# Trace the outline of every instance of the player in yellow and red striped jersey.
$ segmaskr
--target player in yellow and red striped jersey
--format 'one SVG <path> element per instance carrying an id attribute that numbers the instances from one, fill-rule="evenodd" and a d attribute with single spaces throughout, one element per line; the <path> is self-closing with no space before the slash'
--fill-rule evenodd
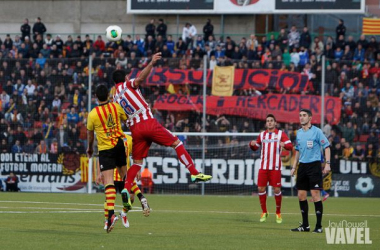
<path id="1" fill-rule="evenodd" d="M 125 175 L 127 170 L 126 169 L 127 158 L 125 152 L 124 140 L 125 136 L 121 127 L 122 122 L 126 120 L 127 118 L 121 107 L 115 103 L 109 103 L 108 98 L 108 88 L 104 85 L 99 85 L 95 90 L 99 105 L 93 109 L 91 111 L 88 115 L 87 124 L 87 135 L 88 143 L 87 154 L 88 158 L 92 158 L 94 144 L 95 132 L 98 143 L 99 157 L 99 164 L 97 168 L 97 183 L 102 182 L 105 186 L 106 205 L 108 214 L 107 229 L 107 233 L 111 232 L 118 218 L 114 213 L 114 205 L 116 196 L 116 192 L 113 179 L 113 174 L 115 167 Z"/>

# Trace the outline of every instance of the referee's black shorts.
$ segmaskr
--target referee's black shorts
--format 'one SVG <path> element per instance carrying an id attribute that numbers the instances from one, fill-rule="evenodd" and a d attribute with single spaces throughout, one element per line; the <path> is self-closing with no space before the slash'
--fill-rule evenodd
<path id="1" fill-rule="evenodd" d="M 307 190 L 305 191 L 314 190 L 322 190 L 323 188 L 322 166 L 320 161 L 314 161 L 316 162 L 306 163 L 300 163 L 297 171 L 296 188 L 299 190 Z"/>
<path id="2" fill-rule="evenodd" d="M 99 157 L 100 171 L 104 171 L 108 170 L 113 169 L 116 167 L 119 167 L 126 166 L 127 161 L 125 149 L 123 140 L 120 137 L 115 147 L 111 149 L 99 151 Z"/>

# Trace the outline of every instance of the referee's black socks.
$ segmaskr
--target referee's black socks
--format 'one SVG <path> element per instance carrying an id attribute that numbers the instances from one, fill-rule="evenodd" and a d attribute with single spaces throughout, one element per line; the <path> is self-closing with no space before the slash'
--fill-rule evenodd
<path id="1" fill-rule="evenodd" d="M 300 208 L 302 216 L 303 222 L 304 223 L 302 223 L 304 227 L 308 227 L 309 226 L 308 217 L 308 201 L 306 200 L 302 201 L 299 201 Z"/>
<path id="2" fill-rule="evenodd" d="M 315 207 L 315 211 L 317 220 L 316 226 L 317 228 L 321 228 L 322 227 L 321 223 L 322 221 L 323 207 L 321 199 L 320 201 L 316 202 L 314 202 Z"/>

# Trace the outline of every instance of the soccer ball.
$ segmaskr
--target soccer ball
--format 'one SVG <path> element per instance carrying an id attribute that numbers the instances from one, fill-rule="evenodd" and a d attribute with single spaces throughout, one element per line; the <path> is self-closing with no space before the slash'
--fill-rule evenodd
<path id="1" fill-rule="evenodd" d="M 118 26 L 114 25 L 110 26 L 106 29 L 106 38 L 110 41 L 115 42 L 121 40 L 122 33 L 122 29 Z"/>

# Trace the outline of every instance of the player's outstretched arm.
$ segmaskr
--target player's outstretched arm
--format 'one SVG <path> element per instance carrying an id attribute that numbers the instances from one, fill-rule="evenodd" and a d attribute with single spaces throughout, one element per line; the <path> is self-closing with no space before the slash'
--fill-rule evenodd
<path id="1" fill-rule="evenodd" d="M 162 58 L 161 53 L 162 52 L 160 52 L 153 55 L 152 60 L 144 69 L 136 79 L 134 83 L 134 85 L 136 88 L 141 84 L 144 82 L 151 72 L 151 71 L 154 66 L 156 62 Z"/>

